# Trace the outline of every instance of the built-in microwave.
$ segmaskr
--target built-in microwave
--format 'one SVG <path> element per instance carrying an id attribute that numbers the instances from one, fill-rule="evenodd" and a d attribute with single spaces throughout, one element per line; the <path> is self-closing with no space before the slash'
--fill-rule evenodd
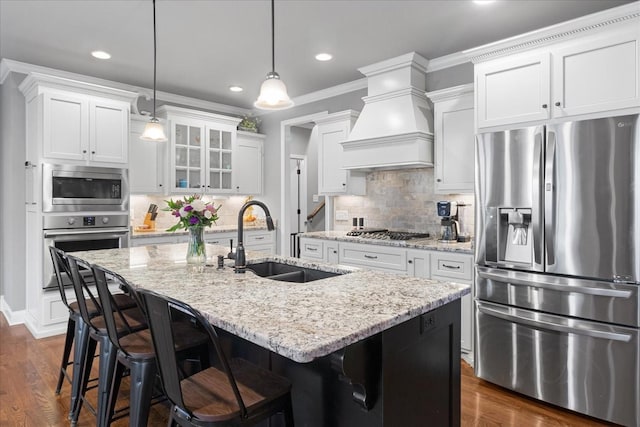
<path id="1" fill-rule="evenodd" d="M 129 207 L 128 169 L 85 166 L 48 164 L 46 162 L 43 166 L 43 212 L 71 212 L 104 211 L 127 212 Z"/>

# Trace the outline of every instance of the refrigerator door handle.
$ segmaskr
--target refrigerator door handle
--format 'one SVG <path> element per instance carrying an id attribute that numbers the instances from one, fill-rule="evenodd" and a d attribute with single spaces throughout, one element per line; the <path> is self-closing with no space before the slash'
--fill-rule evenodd
<path id="1" fill-rule="evenodd" d="M 543 153 L 542 151 L 545 127 L 541 126 L 536 129 L 534 139 L 533 169 L 532 188 L 532 196 L 533 200 L 532 207 L 532 220 L 534 267 L 537 267 L 536 270 L 542 271 L 544 262 L 542 258 L 542 247 L 544 239 L 541 226 L 543 221 L 541 214 L 544 204 L 543 194 L 541 191 L 541 184 L 544 179 L 544 171 L 542 163 L 543 159 Z"/>
<path id="2" fill-rule="evenodd" d="M 544 178 L 545 182 L 544 187 L 545 216 L 544 220 L 545 228 L 545 239 L 546 267 L 555 265 L 555 240 L 554 236 L 555 214 L 555 164 L 556 134 L 552 131 L 547 131 L 546 153 Z"/>
<path id="3" fill-rule="evenodd" d="M 574 326 L 567 325 L 554 321 L 556 316 L 553 316 L 540 313 L 530 313 L 523 310 L 498 306 L 492 304 L 490 308 L 486 303 L 477 302 L 477 310 L 481 313 L 508 321 L 516 324 L 520 324 L 535 328 L 564 333 L 568 333 L 616 341 L 628 342 L 632 340 L 632 335 L 624 333 L 607 331 L 596 329 L 589 325 L 583 324 L 579 321 L 574 321 Z M 535 319 L 524 317 L 528 314 L 535 314 Z"/>
<path id="4" fill-rule="evenodd" d="M 514 277 L 509 277 L 509 275 L 495 272 L 484 271 L 478 268 L 478 277 L 514 285 L 519 285 L 564 292 L 570 292 L 584 294 L 607 297 L 622 298 L 628 299 L 634 295 L 631 291 L 611 289 L 607 289 L 600 287 L 583 285 L 579 286 L 557 283 L 551 279 L 546 281 L 544 277 L 537 276 L 530 279 Z"/>

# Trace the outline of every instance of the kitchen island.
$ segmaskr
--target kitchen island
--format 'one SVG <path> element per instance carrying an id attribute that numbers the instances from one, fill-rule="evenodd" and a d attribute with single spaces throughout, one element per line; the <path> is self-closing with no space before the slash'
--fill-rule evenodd
<path id="1" fill-rule="evenodd" d="M 294 414 L 298 426 L 383 426 L 460 425 L 460 298 L 469 292 L 469 286 L 439 281 L 408 277 L 248 252 L 248 263 L 273 261 L 338 273 L 335 277 L 304 283 L 282 282 L 260 277 L 248 271 L 244 274 L 235 274 L 229 263 L 225 268 L 188 266 L 185 262 L 186 245 L 178 244 L 80 252 L 73 255 L 119 273 L 134 286 L 152 290 L 186 302 L 202 312 L 212 324 L 220 329 L 231 353 L 248 359 L 287 377 L 293 382 Z M 227 247 L 206 246 L 210 260 L 229 252 Z"/>

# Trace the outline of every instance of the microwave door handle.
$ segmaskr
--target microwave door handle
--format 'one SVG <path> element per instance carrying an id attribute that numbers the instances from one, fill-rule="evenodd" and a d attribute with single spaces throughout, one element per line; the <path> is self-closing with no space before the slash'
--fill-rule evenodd
<path id="1" fill-rule="evenodd" d="M 535 269 L 541 271 L 544 269 L 542 255 L 543 235 L 541 226 L 543 219 L 541 214 L 544 204 L 544 200 L 541 190 L 544 178 L 543 155 L 542 151 L 545 126 L 541 126 L 536 129 L 534 137 L 533 171 L 532 188 L 532 195 L 533 199 L 532 208 L 532 218 L 531 218 L 533 237 L 534 265 Z"/>
<path id="2" fill-rule="evenodd" d="M 545 164 L 545 183 L 544 187 L 545 215 L 544 221 L 545 227 L 545 247 L 547 267 L 555 265 L 555 187 L 556 133 L 550 130 L 547 133 L 546 155 Z"/>
<path id="3" fill-rule="evenodd" d="M 578 320 L 575 327 L 561 324 L 553 321 L 553 317 L 542 314 L 539 314 L 537 319 L 533 320 L 517 315 L 519 309 L 512 309 L 516 314 L 510 314 L 509 309 L 488 307 L 479 302 L 476 310 L 484 314 L 502 319 L 516 324 L 520 324 L 535 328 L 563 333 L 568 333 L 587 336 L 597 338 L 617 341 L 628 342 L 633 338 L 630 334 L 590 329 L 581 326 Z"/>

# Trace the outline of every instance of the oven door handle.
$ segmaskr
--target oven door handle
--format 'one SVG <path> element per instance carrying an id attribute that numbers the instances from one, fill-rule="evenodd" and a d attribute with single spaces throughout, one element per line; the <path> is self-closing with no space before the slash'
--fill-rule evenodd
<path id="1" fill-rule="evenodd" d="M 81 230 L 44 230 L 44 238 L 54 238 L 58 241 L 82 239 L 82 236 L 86 236 L 86 240 L 93 239 L 97 236 L 99 236 L 105 239 L 112 238 L 117 238 L 125 236 L 129 233 L 129 229 L 115 228 L 101 228 L 103 229 Z"/>
<path id="2" fill-rule="evenodd" d="M 553 320 L 557 317 L 541 313 L 534 313 L 518 309 L 498 306 L 491 304 L 491 308 L 487 304 L 477 301 L 477 310 L 481 313 L 515 323 L 524 325 L 535 328 L 564 333 L 569 333 L 610 340 L 629 342 L 632 338 L 631 334 L 607 331 L 595 329 L 583 324 L 579 321 L 575 321 L 575 326 L 569 326 Z M 536 319 L 530 319 L 524 316 L 528 314 L 536 314 Z"/>

